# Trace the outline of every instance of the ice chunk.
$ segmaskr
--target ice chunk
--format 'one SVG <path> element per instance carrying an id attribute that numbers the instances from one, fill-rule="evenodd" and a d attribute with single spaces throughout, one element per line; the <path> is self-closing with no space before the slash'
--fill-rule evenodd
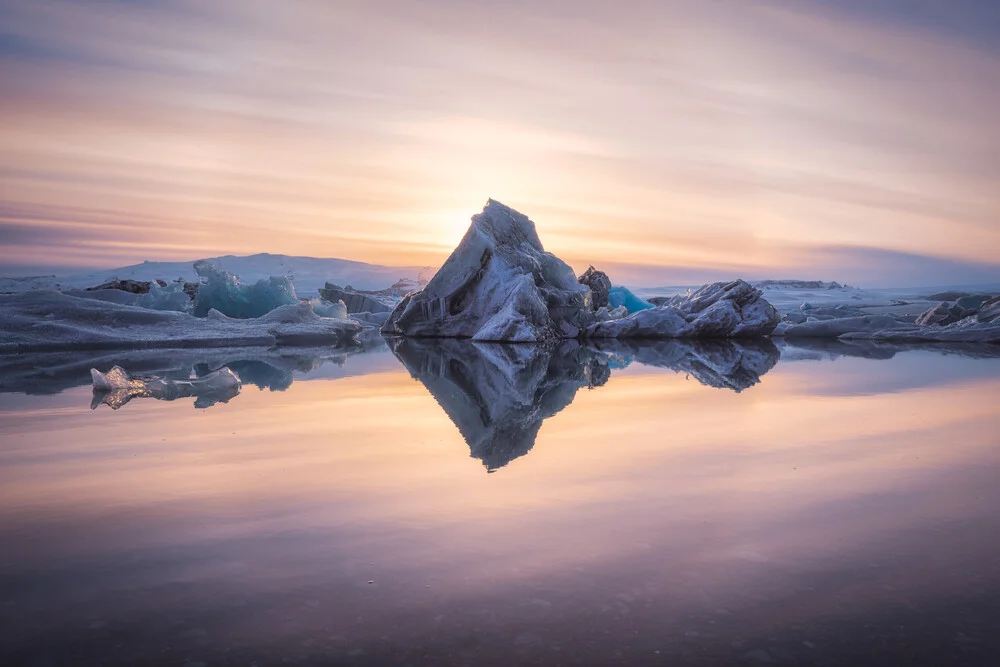
<path id="1" fill-rule="evenodd" d="M 198 288 L 193 307 L 193 314 L 197 317 L 205 317 L 212 308 L 232 318 L 253 318 L 262 316 L 280 306 L 299 303 L 294 288 L 290 280 L 283 276 L 273 276 L 248 285 L 242 284 L 236 276 L 225 271 L 210 262 L 200 260 L 194 263 L 194 268 L 197 274 L 207 281 Z"/>
<path id="2" fill-rule="evenodd" d="M 761 295 L 760 291 L 744 281 L 739 280 L 729 283 L 720 282 L 704 286 L 692 294 L 675 296 L 661 306 L 641 310 L 623 318 L 596 323 L 587 328 L 584 335 L 591 338 L 712 338 L 766 336 L 774 330 L 779 321 L 779 314 Z"/>
<path id="3" fill-rule="evenodd" d="M 344 302 L 339 300 L 332 303 L 324 299 L 310 299 L 308 303 L 312 306 L 314 312 L 318 315 L 322 317 L 340 319 L 347 319 L 348 315 L 348 310 Z"/>
<path id="4" fill-rule="evenodd" d="M 578 277 L 578 281 L 591 289 L 593 305 L 597 309 L 609 306 L 609 293 L 612 287 L 611 282 L 607 274 L 602 271 L 597 270 L 592 266 L 590 266 L 582 275 Z"/>
<path id="5" fill-rule="evenodd" d="M 544 250 L 531 219 L 491 199 L 481 213 L 473 216 L 471 226 L 457 248 L 423 290 L 409 294 L 395 308 L 382 329 L 383 333 L 422 337 L 464 337 L 478 340 L 541 341 L 575 336 L 595 318 L 590 288 L 579 283 L 571 268 L 561 260 Z"/>
<path id="6" fill-rule="evenodd" d="M 977 319 L 983 323 L 989 323 L 1000 322 L 1000 297 L 995 297 L 983 303 L 977 314 Z"/>
<path id="7" fill-rule="evenodd" d="M 332 302 L 340 301 L 344 303 L 348 314 L 352 314 L 364 312 L 376 313 L 381 312 L 389 312 L 393 309 L 375 297 L 380 296 L 385 299 L 385 295 L 377 295 L 340 287 L 328 282 L 319 291 L 322 298 L 327 301 Z M 398 302 L 398 298 L 388 297 L 393 300 L 389 302 L 393 304 Z M 390 288 L 390 292 L 395 292 Z"/>
<path id="8" fill-rule="evenodd" d="M 114 409 L 118 409 L 136 397 L 149 397 L 167 401 L 188 397 L 197 397 L 196 407 L 207 407 L 218 402 L 225 402 L 239 394 L 242 384 L 239 376 L 227 367 L 222 368 L 195 379 L 178 380 L 168 379 L 156 376 L 144 377 L 133 377 L 119 366 L 114 366 L 105 374 L 94 368 L 90 370 L 95 394 L 92 409 L 103 403 Z"/>
<path id="9" fill-rule="evenodd" d="M 139 296 L 134 304 L 140 307 L 163 311 L 190 312 L 193 304 L 188 295 L 184 290 L 184 282 L 177 282 L 169 283 L 165 286 L 160 286 L 156 281 L 152 281 L 147 292 Z"/>
<path id="10" fill-rule="evenodd" d="M 948 302 L 942 302 L 921 313 L 916 319 L 915 324 L 920 325 L 946 325 L 954 323 L 962 319 L 963 315 L 965 309 L 956 304 L 954 305 Z"/>
<path id="11" fill-rule="evenodd" d="M 654 305 L 638 297 L 630 290 L 623 286 L 612 286 L 608 294 L 608 303 L 611 308 L 625 307 L 630 314 L 634 313 L 647 309 L 654 308 Z"/>

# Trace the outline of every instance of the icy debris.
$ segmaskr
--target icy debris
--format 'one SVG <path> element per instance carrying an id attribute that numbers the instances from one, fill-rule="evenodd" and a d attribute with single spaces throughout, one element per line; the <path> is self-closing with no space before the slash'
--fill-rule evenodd
<path id="1" fill-rule="evenodd" d="M 800 324 L 791 324 L 784 322 L 775 330 L 773 335 L 789 338 L 826 338 L 859 339 L 904 342 L 1000 343 L 1000 321 L 981 321 L 978 314 L 947 325 L 910 323 L 889 315 L 872 315 L 818 321 L 810 321 Z"/>
<path id="2" fill-rule="evenodd" d="M 579 277 L 577 281 L 591 289 L 593 306 L 598 309 L 609 306 L 609 293 L 612 287 L 612 284 L 607 274 L 602 271 L 596 270 L 592 265 Z"/>
<path id="3" fill-rule="evenodd" d="M 645 309 L 622 318 L 593 324 L 585 332 L 585 337 L 596 338 L 716 338 L 765 336 L 771 333 L 779 322 L 778 312 L 761 295 L 760 291 L 744 281 L 739 280 L 728 283 L 720 282 L 704 286 L 692 294 L 675 296 L 661 306 Z"/>
<path id="4" fill-rule="evenodd" d="M 463 337 L 483 341 L 533 342 L 577 336 L 595 318 L 590 288 L 578 282 L 571 268 L 558 258 L 544 250 L 531 220 L 499 202 L 490 199 L 481 213 L 473 216 L 471 226 L 458 246 L 438 272 L 422 290 L 407 295 L 395 308 L 382 329 L 383 333 L 420 337 Z"/>
<path id="5" fill-rule="evenodd" d="M 186 313 L 158 311 L 69 296 L 54 291 L 40 290 L 12 295 L 0 295 L 0 352 L 16 352 L 74 348 L 172 347 L 307 345 L 355 345 L 363 327 L 355 322 L 317 316 L 308 302 L 282 306 L 259 318 L 232 319 L 212 309 L 204 319 Z"/>
<path id="6" fill-rule="evenodd" d="M 189 397 L 198 397 L 194 407 L 207 407 L 218 402 L 226 402 L 240 392 L 242 385 L 240 377 L 226 366 L 199 378 L 175 380 L 156 376 L 142 377 L 131 377 L 121 366 L 114 366 L 106 373 L 102 373 L 93 367 L 90 371 L 95 395 L 91 407 L 95 408 L 102 403 L 108 405 L 113 409 L 118 409 L 134 398 L 147 397 L 163 400 L 172 400 Z"/>
<path id="7" fill-rule="evenodd" d="M 835 338 L 848 333 L 866 331 L 877 331 L 895 328 L 903 325 L 896 317 L 885 315 L 863 315 L 863 316 L 818 320 L 780 328 L 774 332 L 789 337 L 810 337 Z"/>
<path id="8" fill-rule="evenodd" d="M 185 290 L 185 285 L 181 282 L 168 283 L 162 286 L 157 281 L 152 281 L 147 292 L 140 295 L 135 302 L 135 306 L 156 310 L 182 312 L 190 312 L 192 308 L 192 302 Z"/>
<path id="9" fill-rule="evenodd" d="M 608 296 L 608 304 L 612 308 L 624 307 L 630 315 L 631 314 L 647 309 L 654 308 L 654 304 L 640 298 L 627 288 L 623 286 L 615 286 L 610 289 Z"/>
<path id="10" fill-rule="evenodd" d="M 283 276 L 272 276 L 248 285 L 242 284 L 236 276 L 207 261 L 200 260 L 194 263 L 194 269 L 198 275 L 206 281 L 198 288 L 193 307 L 193 314 L 197 317 L 205 317 L 212 308 L 229 317 L 242 319 L 259 317 L 280 306 L 298 304 L 298 299 L 290 279 Z"/>

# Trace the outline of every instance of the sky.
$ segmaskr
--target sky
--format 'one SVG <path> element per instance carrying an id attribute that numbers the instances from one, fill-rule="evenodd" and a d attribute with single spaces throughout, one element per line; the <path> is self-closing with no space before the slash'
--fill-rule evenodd
<path id="1" fill-rule="evenodd" d="M 343 258 L 390 265 L 440 266 L 490 196 L 532 217 L 545 247 L 581 271 L 591 263 L 626 285 L 688 284 L 739 277 L 825 279 L 866 286 L 944 285 L 1000 281 L 1000 3 L 985 0 L 662 0 L 658 1 L 316 0 L 98 0 L 70 2 L 0 0 L 0 274 L 21 275 L 256 252 Z"/>

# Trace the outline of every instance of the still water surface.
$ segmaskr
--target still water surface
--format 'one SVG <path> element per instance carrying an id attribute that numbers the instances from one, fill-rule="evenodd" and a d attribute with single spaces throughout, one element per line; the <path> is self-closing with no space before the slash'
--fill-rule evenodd
<path id="1" fill-rule="evenodd" d="M 400 665 L 620 664 L 995 665 L 1000 659 L 1000 356 L 999 348 L 919 349 L 822 345 L 810 348 L 653 346 L 551 349 L 403 341 L 357 353 L 228 351 L 49 356 L 4 361 L 0 391 L 0 663 L 15 665 L 126 664 L 200 665 L 301 664 Z M 86 385 L 91 364 L 105 370 L 114 362 L 136 372 L 204 373 L 227 362 L 247 383 L 235 398 L 164 401 L 136 398 L 114 411 Z"/>

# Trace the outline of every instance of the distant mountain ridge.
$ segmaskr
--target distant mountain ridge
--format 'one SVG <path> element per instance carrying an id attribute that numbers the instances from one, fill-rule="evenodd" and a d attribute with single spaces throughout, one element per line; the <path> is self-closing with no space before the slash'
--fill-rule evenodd
<path id="1" fill-rule="evenodd" d="M 244 256 L 227 255 L 205 259 L 240 277 L 242 281 L 251 282 L 271 276 L 286 276 L 292 281 L 299 297 L 315 297 L 326 282 L 368 290 L 377 290 L 387 288 L 403 278 L 414 281 L 425 280 L 433 275 L 434 267 L 406 266 L 386 266 L 336 258 L 318 258 L 265 253 Z M 14 292 L 41 288 L 58 289 L 85 288 L 116 279 L 128 279 L 146 281 L 155 279 L 197 281 L 193 267 L 195 260 L 173 262 L 147 261 L 129 266 L 59 275 L 16 278 L 0 278 L 0 292 Z"/>

